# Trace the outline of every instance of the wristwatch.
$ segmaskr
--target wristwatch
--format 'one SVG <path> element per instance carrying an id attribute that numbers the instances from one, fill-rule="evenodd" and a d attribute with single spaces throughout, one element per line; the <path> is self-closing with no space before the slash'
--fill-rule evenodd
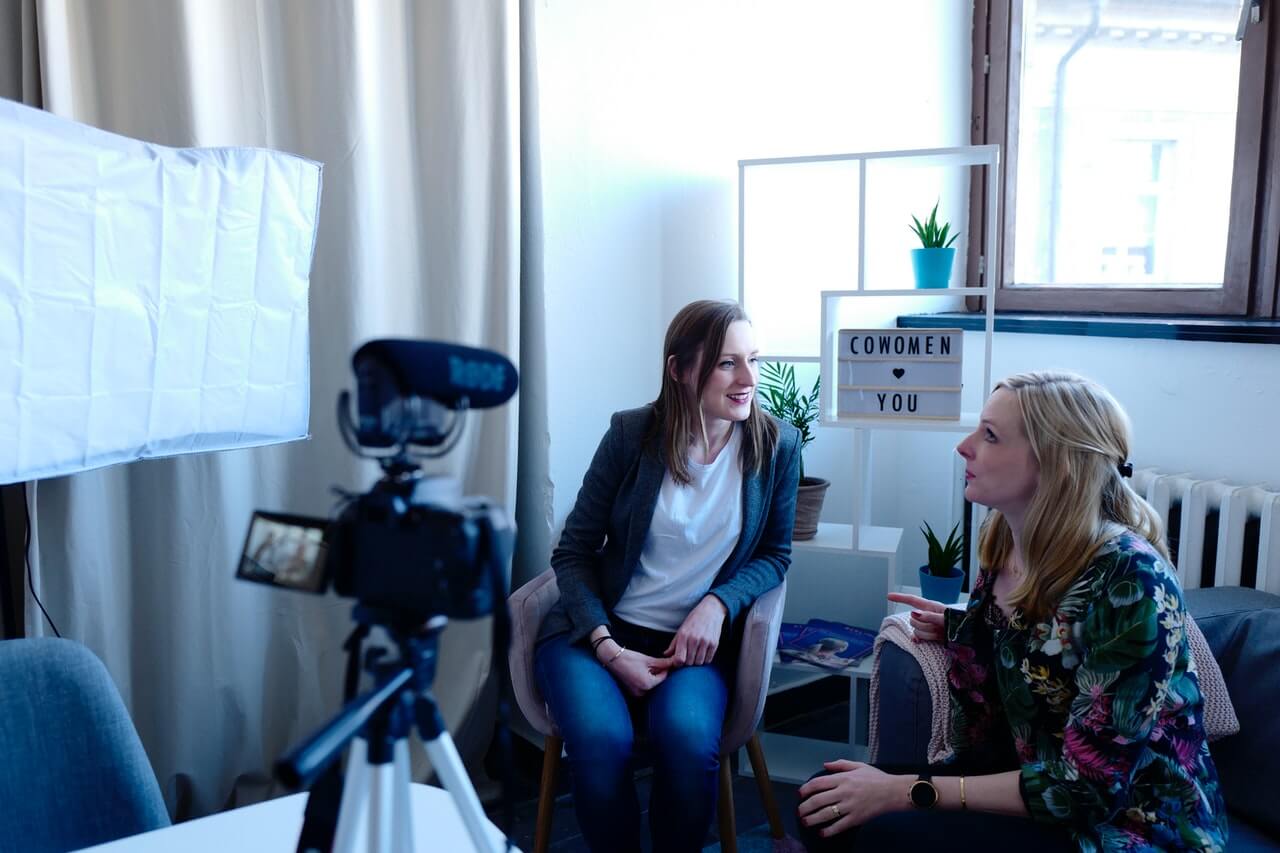
<path id="1" fill-rule="evenodd" d="M 931 781 L 931 773 L 921 773 L 909 789 L 909 800 L 916 809 L 929 809 L 935 806 L 939 798 L 938 790 Z"/>

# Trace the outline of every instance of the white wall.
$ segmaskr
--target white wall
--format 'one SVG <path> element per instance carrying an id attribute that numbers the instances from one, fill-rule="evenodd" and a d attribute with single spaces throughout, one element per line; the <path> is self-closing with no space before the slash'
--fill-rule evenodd
<path id="1" fill-rule="evenodd" d="M 661 335 L 674 311 L 696 297 L 734 298 L 737 293 L 736 162 L 745 158 L 956 145 L 968 142 L 971 9 L 957 0 L 907 0 L 903 2 L 668 0 L 641 5 L 621 0 L 544 0 L 536 5 L 543 192 L 552 543 L 611 412 L 651 400 L 657 393 Z M 1128 409 L 1136 426 L 1134 463 L 1280 487 L 1280 454 L 1271 450 L 1280 407 L 1274 376 L 1280 375 L 1280 346 L 998 334 L 994 350 L 993 377 L 1042 366 L 1074 368 L 1108 385 Z M 909 570 L 923 561 L 924 549 L 916 529 L 924 518 L 937 528 L 952 521 L 955 434 L 907 434 L 876 433 L 872 521 L 905 528 L 902 565 Z M 822 429 L 806 453 L 808 472 L 832 479 L 823 519 L 850 521 L 849 433 Z M 966 334 L 966 410 L 981 405 L 980 335 Z"/>
<path id="2" fill-rule="evenodd" d="M 1280 489 L 1280 455 L 1275 447 L 1280 416 L 1280 346 L 1213 342 L 1131 340 L 1041 335 L 1001 334 L 996 337 L 993 356 L 993 378 L 1038 367 L 1068 367 L 1100 381 L 1112 391 L 1129 412 L 1134 428 L 1133 460 L 1137 466 L 1189 472 L 1206 478 L 1221 477 L 1240 483 L 1266 483 Z M 981 337 L 966 334 L 966 346 L 979 346 Z"/>
<path id="3" fill-rule="evenodd" d="M 993 382 L 1012 373 L 1033 369 L 1066 368 L 1093 378 L 1109 388 L 1129 413 L 1135 431 L 1131 457 L 1136 467 L 1150 467 L 1242 484 L 1261 483 L 1280 490 L 1280 453 L 1276 449 L 1276 424 L 1280 422 L 1280 346 L 1251 344 L 996 333 L 993 345 Z M 924 562 L 925 548 L 915 529 L 923 518 L 936 527 L 953 522 L 951 496 L 954 436 L 913 436 L 889 437 L 898 444 L 878 458 L 872 505 L 873 522 L 905 528 L 902 565 L 908 571 Z M 966 409 L 981 384 L 982 334 L 965 333 Z M 832 519 L 848 513 L 848 506 L 828 506 Z"/>
<path id="4" fill-rule="evenodd" d="M 737 297 L 737 160 L 745 158 L 956 145 L 968 142 L 971 5 L 953 0 L 898 0 L 892 4 L 835 0 L 732 2 L 725 0 L 670 0 L 640 4 L 624 0 L 546 0 L 535 5 L 541 134 L 549 428 L 553 526 L 559 528 L 611 411 L 648 402 L 657 394 L 663 331 L 676 310 L 693 299 Z M 829 439 L 823 435 L 807 453 L 819 468 Z M 847 501 L 848 482 L 835 481 L 832 502 Z"/>

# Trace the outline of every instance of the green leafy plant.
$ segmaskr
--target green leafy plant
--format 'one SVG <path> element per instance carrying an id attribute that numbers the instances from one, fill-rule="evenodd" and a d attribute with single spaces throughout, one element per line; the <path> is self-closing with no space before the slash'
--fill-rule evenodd
<path id="1" fill-rule="evenodd" d="M 935 205 L 926 221 L 922 224 L 918 218 L 912 215 L 913 225 L 908 227 L 920 238 L 923 248 L 948 248 L 958 237 L 960 232 L 953 233 L 948 241 L 947 237 L 950 231 L 950 223 L 948 222 L 939 227 L 937 221 L 937 211 L 940 200 Z"/>
<path id="2" fill-rule="evenodd" d="M 795 379 L 794 365 L 761 361 L 758 391 L 761 407 L 780 420 L 791 424 L 799 430 L 801 438 L 801 452 L 814 439 L 812 428 L 818 417 L 818 405 L 820 386 L 820 376 L 816 378 L 811 391 L 808 395 L 802 395 Z M 803 452 L 800 467 L 800 476 L 804 477 Z"/>
<path id="3" fill-rule="evenodd" d="M 940 540 L 926 521 L 921 531 L 925 538 L 928 548 L 927 566 L 929 574 L 938 577 L 950 577 L 952 570 L 962 559 L 964 551 L 964 538 L 960 533 L 960 523 L 954 526 L 945 543 Z"/>

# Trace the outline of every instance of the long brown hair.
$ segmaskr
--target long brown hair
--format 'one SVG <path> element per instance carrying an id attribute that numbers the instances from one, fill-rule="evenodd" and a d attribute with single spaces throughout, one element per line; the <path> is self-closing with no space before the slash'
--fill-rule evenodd
<path id="1" fill-rule="evenodd" d="M 1017 373 L 994 386 L 1012 391 L 1021 406 L 1023 428 L 1039 466 L 1039 483 L 1027 512 L 1021 538 L 1024 578 L 1008 600 L 1033 622 L 1045 620 L 1102 545 L 1124 527 L 1150 541 L 1167 560 L 1169 556 L 1160 517 L 1119 472 L 1119 465 L 1128 461 L 1131 436 L 1129 418 L 1111 393 L 1096 383 L 1070 372 Z M 979 563 L 994 573 L 1003 568 L 1015 547 L 1008 522 L 999 511 L 993 511 L 984 526 L 979 541 Z"/>
<path id="2" fill-rule="evenodd" d="M 653 403 L 656 419 L 647 439 L 660 443 L 664 461 L 674 480 L 683 485 L 691 482 L 688 463 L 688 450 L 703 428 L 700 405 L 701 396 L 716 365 L 729 325 L 749 319 L 739 304 L 733 301 L 699 300 L 687 305 L 679 311 L 669 324 L 664 341 L 662 379 L 659 396 Z M 753 392 L 749 415 L 743 425 L 740 461 L 744 472 L 759 471 L 772 456 L 779 432 L 777 423 L 761 409 Z M 695 386 L 691 388 L 677 379 L 697 367 Z"/>

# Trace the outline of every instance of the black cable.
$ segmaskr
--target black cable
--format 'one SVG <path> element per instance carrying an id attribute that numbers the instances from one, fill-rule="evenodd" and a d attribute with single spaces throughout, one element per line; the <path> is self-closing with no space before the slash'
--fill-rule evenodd
<path id="1" fill-rule="evenodd" d="M 9 538 L 7 531 L 8 520 L 6 508 L 0 506 L 0 623 L 3 627 L 3 639 L 10 639 L 20 637 L 19 626 L 21 622 L 18 608 L 20 602 L 25 600 L 24 593 L 20 592 L 20 587 L 14 588 L 12 575 L 13 567 L 9 559 L 10 555 Z M 4 487 L 0 487 L 0 501 L 6 498 Z M 18 573 L 21 579 L 21 567 L 19 563 Z"/>
<path id="2" fill-rule="evenodd" d="M 61 635 L 35 590 L 30 558 L 31 532 L 31 522 L 26 492 L 26 484 L 23 483 L 23 500 L 25 523 L 24 552 L 24 559 L 28 582 L 32 596 L 56 637 L 61 638 Z"/>
<path id="3" fill-rule="evenodd" d="M 349 703 L 357 695 L 360 676 L 360 663 L 362 642 L 370 634 L 370 627 L 365 624 L 358 624 L 344 643 L 343 648 L 348 653 L 348 662 L 344 682 L 343 705 Z"/>

